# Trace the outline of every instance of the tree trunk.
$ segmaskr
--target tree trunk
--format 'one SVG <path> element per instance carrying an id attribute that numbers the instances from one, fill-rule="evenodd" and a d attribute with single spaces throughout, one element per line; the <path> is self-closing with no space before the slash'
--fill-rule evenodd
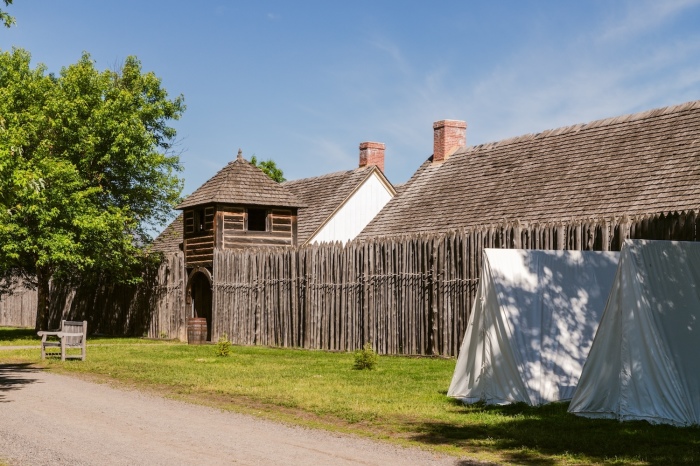
<path id="1" fill-rule="evenodd" d="M 37 268 L 37 308 L 35 330 L 49 330 L 49 313 L 50 295 L 49 297 L 50 286 L 49 286 L 51 275 L 50 271 L 46 268 Z"/>

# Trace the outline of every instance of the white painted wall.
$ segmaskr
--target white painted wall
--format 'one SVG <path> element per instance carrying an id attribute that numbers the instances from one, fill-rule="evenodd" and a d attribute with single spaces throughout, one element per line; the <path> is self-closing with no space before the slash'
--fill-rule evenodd
<path id="1" fill-rule="evenodd" d="M 346 202 L 309 241 L 308 243 L 341 241 L 345 243 L 355 238 L 389 201 L 393 196 L 389 188 L 385 185 L 377 174 L 373 173 Z"/>

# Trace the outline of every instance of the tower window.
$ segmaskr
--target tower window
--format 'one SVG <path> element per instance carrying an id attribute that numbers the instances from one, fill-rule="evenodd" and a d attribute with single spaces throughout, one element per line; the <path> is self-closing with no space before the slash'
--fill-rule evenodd
<path id="1" fill-rule="evenodd" d="M 205 216 L 204 209 L 199 209 L 195 211 L 195 228 L 197 232 L 201 232 L 206 231 L 205 224 Z"/>
<path id="2" fill-rule="evenodd" d="M 267 210 L 263 209 L 248 209 L 248 231 L 267 231 Z"/>

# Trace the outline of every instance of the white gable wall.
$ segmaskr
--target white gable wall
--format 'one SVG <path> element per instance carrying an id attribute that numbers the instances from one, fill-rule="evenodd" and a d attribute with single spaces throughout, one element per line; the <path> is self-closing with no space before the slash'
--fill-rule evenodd
<path id="1" fill-rule="evenodd" d="M 373 172 L 363 183 L 312 237 L 308 243 L 321 242 L 330 242 L 341 241 L 345 243 L 355 238 L 391 199 L 393 195 L 389 187 L 387 187 L 377 174 Z"/>

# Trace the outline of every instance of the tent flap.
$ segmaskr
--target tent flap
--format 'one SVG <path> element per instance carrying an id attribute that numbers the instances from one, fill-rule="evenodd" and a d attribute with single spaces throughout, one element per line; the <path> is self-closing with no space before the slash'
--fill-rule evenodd
<path id="1" fill-rule="evenodd" d="M 628 240 L 623 245 L 618 269 L 609 299 L 576 392 L 568 411 L 586 417 L 637 420 L 678 425 L 690 425 L 700 423 L 700 347 L 700 243 L 662 241 Z"/>
<path id="2" fill-rule="evenodd" d="M 448 395 L 470 402 L 482 400 L 488 403 L 498 404 L 520 402 L 536 405 L 548 402 L 570 399 L 573 395 L 615 275 L 619 254 L 612 252 L 560 251 L 486 249 L 478 293 L 465 334 Z"/>

